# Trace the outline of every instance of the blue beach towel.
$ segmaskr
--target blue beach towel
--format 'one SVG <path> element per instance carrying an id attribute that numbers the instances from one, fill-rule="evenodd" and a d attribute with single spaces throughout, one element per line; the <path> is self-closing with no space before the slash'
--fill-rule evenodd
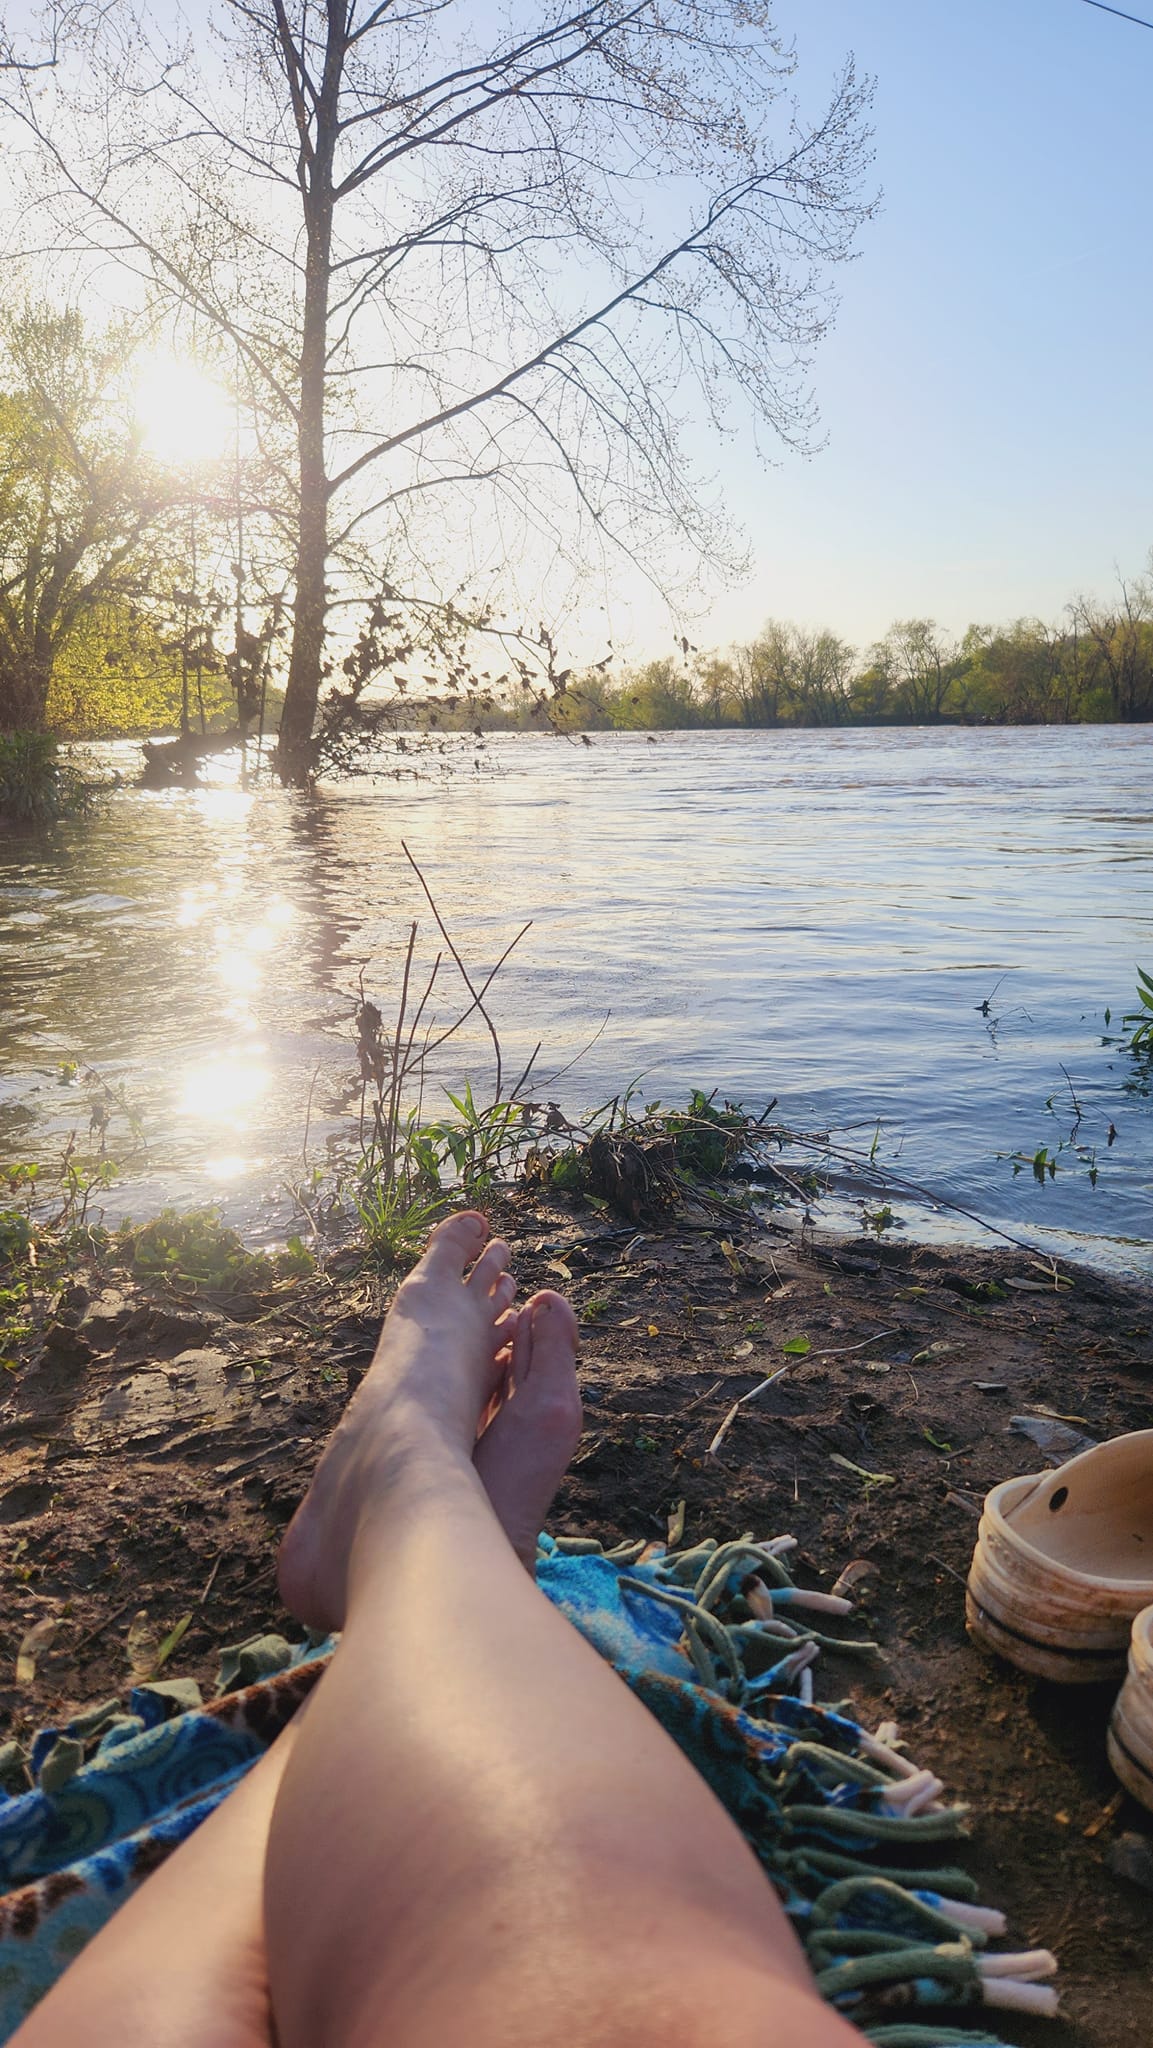
<path id="1" fill-rule="evenodd" d="M 765 1867 L 810 1957 L 820 1990 L 880 2048 L 1001 2048 L 995 2035 L 937 2023 L 932 2009 L 981 2004 L 984 1934 L 964 1922 L 975 1888 L 961 1870 L 935 1868 L 936 1844 L 962 1833 L 964 1809 L 937 1807 L 909 1814 L 889 1796 L 900 1783 L 850 1716 L 799 1697 L 799 1669 L 822 1641 L 790 1606 L 791 1580 L 771 1546 L 708 1544 L 671 1556 L 633 1544 L 605 1554 L 597 1544 L 541 1538 L 536 1578 L 543 1591 L 632 1687 L 721 1799 Z M 187 1684 L 136 1688 L 125 1711 L 112 1701 L 36 1738 L 25 1763 L 0 1750 L 0 1775 L 32 1787 L 0 1796 L 0 2048 L 80 1950 L 153 1869 L 206 1818 L 281 1731 L 328 1665 L 332 1644 L 298 1648 L 267 1637 L 245 1648 L 257 1671 L 279 1662 L 285 1667 L 209 1704 L 185 1708 Z M 749 1615 L 741 1594 L 751 1571 L 770 1583 L 780 1608 L 769 1628 Z"/>

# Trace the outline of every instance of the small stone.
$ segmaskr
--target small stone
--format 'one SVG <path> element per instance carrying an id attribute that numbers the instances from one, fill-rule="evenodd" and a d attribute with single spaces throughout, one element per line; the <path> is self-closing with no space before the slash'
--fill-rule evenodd
<path id="1" fill-rule="evenodd" d="M 1134 1831 L 1122 1833 L 1106 1852 L 1106 1861 L 1111 1872 L 1153 1894 L 1153 1840 Z"/>
<path id="2" fill-rule="evenodd" d="M 63 1289 L 54 1304 L 53 1313 L 57 1322 L 75 1328 L 90 1305 L 91 1297 L 89 1289 L 81 1283 L 75 1282 Z"/>
<path id="3" fill-rule="evenodd" d="M 143 1311 L 149 1336 L 158 1341 L 179 1342 L 187 1346 L 200 1346 L 220 1328 L 220 1319 L 208 1313 L 191 1312 L 150 1304 Z"/>
<path id="4" fill-rule="evenodd" d="M 1057 1467 L 1086 1450 L 1096 1448 L 1099 1441 L 1057 1419 L 1041 1415 L 1012 1416 L 1008 1431 L 1029 1437 L 1050 1466 Z"/>
<path id="5" fill-rule="evenodd" d="M 89 1363 L 96 1355 L 94 1346 L 80 1330 L 71 1324 L 53 1320 L 46 1325 L 43 1338 L 43 1361 L 46 1366 L 56 1369 L 69 1365 L 79 1366 Z"/>
<path id="6" fill-rule="evenodd" d="M 79 1327 L 84 1336 L 97 1346 L 113 1343 L 120 1334 L 132 1311 L 133 1305 L 124 1294 L 114 1289 L 106 1289 L 92 1301 L 82 1315 Z"/>

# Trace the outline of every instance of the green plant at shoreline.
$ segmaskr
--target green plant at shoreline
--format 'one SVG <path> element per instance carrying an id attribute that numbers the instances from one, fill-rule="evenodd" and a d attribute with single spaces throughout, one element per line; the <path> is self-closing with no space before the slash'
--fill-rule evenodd
<path id="1" fill-rule="evenodd" d="M 238 1233 L 222 1222 L 218 1210 L 205 1208 L 179 1212 L 168 1208 L 144 1225 L 125 1224 L 109 1243 L 108 1263 L 125 1266 L 135 1277 L 146 1280 L 161 1279 L 185 1291 L 205 1291 L 215 1294 L 257 1293 L 307 1275 L 315 1268 L 315 1258 L 298 1236 L 291 1237 L 283 1251 L 273 1254 L 248 1251 Z"/>
<path id="2" fill-rule="evenodd" d="M 74 1133 L 59 1160 L 47 1167 L 36 1161 L 17 1161 L 0 1168 L 0 1177 L 15 1205 L 0 1212 L 0 1253 L 5 1234 L 13 1241 L 22 1235 L 26 1244 L 35 1238 L 37 1226 L 54 1234 L 69 1234 L 85 1229 L 93 1196 L 109 1187 L 118 1175 L 117 1163 L 105 1155 L 89 1156 L 77 1151 Z"/>
<path id="3" fill-rule="evenodd" d="M 685 1108 L 671 1108 L 654 1100 L 635 1115 L 631 1104 L 640 1084 L 635 1084 L 575 1124 L 558 1116 L 531 1145 L 522 1162 L 524 1177 L 563 1192 L 577 1193 L 602 1202 L 625 1216 L 638 1217 L 647 1210 L 669 1208 L 691 1193 L 705 1194 L 710 1183 L 725 1177 L 739 1155 L 774 1137 L 766 1112 L 755 1118 L 739 1105 L 693 1089 Z M 547 1140 L 557 1134 L 563 1142 L 550 1150 Z M 728 1207 L 744 1198 L 728 1194 Z"/>
<path id="4" fill-rule="evenodd" d="M 1056 1180 L 1058 1173 L 1073 1165 L 1083 1169 L 1091 1187 L 1096 1188 L 1100 1174 L 1099 1145 L 1087 1142 L 1080 1135 L 1086 1113 L 1068 1071 L 1063 1067 L 1064 1086 L 1047 1096 L 1044 1109 L 1053 1117 L 1069 1117 L 1068 1131 L 1054 1144 L 1043 1142 L 1031 1153 L 1023 1149 L 995 1155 L 1011 1164 L 1014 1178 L 1028 1171 L 1040 1187 Z M 1120 1019 L 1128 1038 L 1111 1032 L 1113 1014 L 1111 1006 L 1103 1011 L 1105 1030 L 1101 1038 L 1101 1045 L 1131 1054 L 1134 1064 L 1131 1075 L 1120 1084 L 1128 1094 L 1148 1095 L 1153 1077 L 1153 976 L 1138 968 L 1136 994 L 1141 1007 Z M 1110 1120 L 1102 1140 L 1105 1150 L 1111 1149 L 1117 1137 L 1116 1125 Z"/>
<path id="5" fill-rule="evenodd" d="M 1128 1049 L 1135 1054 L 1153 1051 L 1153 977 L 1139 968 L 1137 972 L 1138 986 L 1136 993 L 1141 1009 L 1123 1016 L 1122 1022 L 1124 1027 L 1134 1026 L 1128 1042 Z"/>
<path id="6" fill-rule="evenodd" d="M 871 1211 L 866 1204 L 862 1204 L 861 1211 L 862 1227 L 869 1230 L 879 1238 L 887 1231 L 896 1226 L 898 1221 L 890 1204 L 886 1203 Z"/>
<path id="7" fill-rule="evenodd" d="M 90 805 L 97 789 L 72 763 L 62 758 L 55 736 L 47 732 L 19 731 L 0 734 L 0 825 L 26 830 L 50 824 L 61 818 L 83 813 Z"/>
<path id="8" fill-rule="evenodd" d="M 387 1265 L 394 1265 L 418 1253 L 430 1230 L 449 1207 L 450 1196 L 429 1197 L 411 1193 L 400 1180 L 362 1185 L 352 1200 L 369 1251 Z"/>

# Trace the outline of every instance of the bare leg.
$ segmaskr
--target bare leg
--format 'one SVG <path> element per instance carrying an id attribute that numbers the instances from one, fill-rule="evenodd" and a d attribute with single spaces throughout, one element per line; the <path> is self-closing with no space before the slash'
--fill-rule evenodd
<path id="1" fill-rule="evenodd" d="M 463 1280 L 484 1239 L 481 1218 L 457 1217 L 440 1227 L 422 1264 L 399 1293 L 375 1364 L 333 1439 L 282 1549 L 281 1584 L 287 1604 L 311 1624 L 345 1626 L 340 1649 L 293 1748 L 273 1816 L 266 1867 L 266 1931 L 273 2012 L 281 2048 L 562 2048 L 835 2048 L 860 2038 L 820 2002 L 775 1895 L 725 1812 L 653 1719 L 520 1571 L 469 1457 L 496 1383 L 484 1297 L 498 1286 L 506 1248 L 491 1244 Z M 530 1381 L 571 1364 L 575 1332 L 568 1304 L 546 1294 L 529 1312 Z"/>
<path id="2" fill-rule="evenodd" d="M 300 1723 L 297 1719 L 210 1818 L 127 1903 L 54 1988 L 14 2039 L 13 2048 L 65 2048 L 65 2044 L 116 2042 L 118 2048 L 271 2048 L 261 1891 L 269 1822 L 282 1775 Z M 532 1360 L 528 1321 L 521 1326 L 519 1346 L 511 1319 L 496 1327 L 510 1288 L 500 1274 L 488 1317 L 503 1348 L 495 1363 L 501 1374 L 500 1407 L 475 1446 L 475 1461 L 509 1540 L 531 1565 L 536 1539 L 579 1434 L 580 1406 L 571 1361 Z"/>
<path id="3" fill-rule="evenodd" d="M 184 2048 L 270 2048 L 271 2039 L 261 1900 L 262 1875 L 271 1813 L 297 1728 L 292 1724 L 201 1827 L 140 1888 L 74 1962 L 14 2036 L 9 2048 Z"/>

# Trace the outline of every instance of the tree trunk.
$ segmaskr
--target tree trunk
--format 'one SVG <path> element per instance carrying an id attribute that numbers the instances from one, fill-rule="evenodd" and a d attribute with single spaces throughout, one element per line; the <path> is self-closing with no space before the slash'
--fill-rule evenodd
<path id="1" fill-rule="evenodd" d="M 277 766 L 282 784 L 304 786 L 309 781 L 314 763 L 312 738 L 321 681 L 326 620 L 327 498 L 323 461 L 308 460 L 302 444 L 300 466 L 301 501 L 296 562 L 293 629 L 288 678 L 279 731 Z"/>
<path id="2" fill-rule="evenodd" d="M 344 0 L 327 0 L 327 39 L 324 72 L 310 137 L 305 113 L 300 114 L 301 149 L 297 166 L 307 235 L 303 316 L 301 335 L 298 441 L 299 502 L 292 645 L 276 758 L 280 780 L 284 785 L 306 786 L 314 768 L 313 730 L 322 679 L 327 606 L 328 502 L 325 438 L 328 301 L 334 204 L 333 171 L 344 63 L 348 49 Z"/>
<path id="3" fill-rule="evenodd" d="M 0 668 L 0 732 L 8 733 L 21 731 L 38 732 L 44 730 L 48 696 L 51 683 L 51 664 L 43 665 L 26 656 Z"/>

